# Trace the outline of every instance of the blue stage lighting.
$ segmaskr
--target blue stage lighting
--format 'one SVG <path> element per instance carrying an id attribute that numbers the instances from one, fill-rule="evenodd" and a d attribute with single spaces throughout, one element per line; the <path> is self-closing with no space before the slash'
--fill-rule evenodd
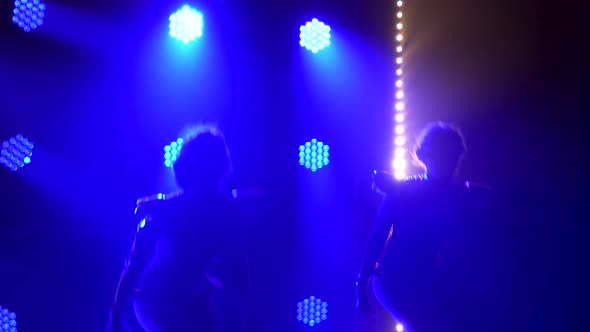
<path id="1" fill-rule="evenodd" d="M 0 307 L 0 332 L 17 332 L 17 327 L 16 314 L 12 312 L 11 313 L 8 309 Z"/>
<path id="2" fill-rule="evenodd" d="M 314 138 L 309 142 L 307 142 L 299 147 L 299 164 L 314 172 L 323 167 L 329 164 L 329 160 L 330 152 L 329 154 L 330 147 Z"/>
<path id="3" fill-rule="evenodd" d="M 203 14 L 187 5 L 184 5 L 183 7 L 169 17 L 170 23 L 169 25 L 170 29 L 170 36 L 186 44 L 187 44 L 197 38 L 201 37 L 203 33 Z"/>
<path id="4" fill-rule="evenodd" d="M 183 138 L 178 138 L 177 140 L 164 147 L 164 153 L 165 151 L 164 158 L 165 159 L 164 163 L 166 167 L 171 167 L 176 160 L 184 142 Z"/>
<path id="5" fill-rule="evenodd" d="M 328 303 L 312 295 L 310 298 L 297 303 L 297 320 L 303 323 L 312 327 L 326 320 L 327 320 L 328 307 Z"/>
<path id="6" fill-rule="evenodd" d="M 13 171 L 15 171 L 23 167 L 31 162 L 32 151 L 34 147 L 34 144 L 20 134 L 16 135 L 18 136 L 8 139 L 10 140 L 2 142 L 2 148 L 0 151 L 0 162 Z"/>
<path id="7" fill-rule="evenodd" d="M 310 22 L 308 22 L 304 25 L 300 27 L 300 45 L 313 52 L 316 53 L 327 47 L 331 44 L 330 39 L 331 35 L 330 34 L 331 28 L 327 25 L 315 18 Z"/>
<path id="8" fill-rule="evenodd" d="M 23 29 L 26 32 L 28 32 L 42 25 L 43 25 L 45 13 L 46 5 L 39 0 L 18 0 L 14 2 L 15 8 L 13 11 L 13 16 L 12 18 L 13 22 Z"/>

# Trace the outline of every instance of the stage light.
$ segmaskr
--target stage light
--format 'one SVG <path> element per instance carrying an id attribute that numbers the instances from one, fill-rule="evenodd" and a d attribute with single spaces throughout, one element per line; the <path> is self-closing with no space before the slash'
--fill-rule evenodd
<path id="1" fill-rule="evenodd" d="M 404 171 L 406 168 L 407 167 L 407 163 L 405 159 L 395 159 L 393 163 L 393 166 L 395 170 L 400 171 Z"/>
<path id="2" fill-rule="evenodd" d="M 394 129 L 395 137 L 394 141 L 396 148 L 395 148 L 393 165 L 394 171 L 394 176 L 398 179 L 403 179 L 406 175 L 405 171 L 407 166 L 407 162 L 405 158 L 405 146 L 407 142 L 405 137 L 406 131 L 406 127 L 404 123 L 406 118 L 404 114 L 398 112 L 405 112 L 405 103 L 399 99 L 404 99 L 405 94 L 402 89 L 403 82 L 400 77 L 403 72 L 401 66 L 403 62 L 402 54 L 403 48 L 402 44 L 404 39 L 402 32 L 404 26 L 402 22 L 403 13 L 401 8 L 403 4 L 402 0 L 397 0 L 396 3 L 399 8 L 397 14 L 396 13 L 397 18 L 395 26 L 397 30 L 395 37 L 396 43 L 396 52 L 397 54 L 395 60 L 397 65 L 396 74 L 398 78 L 395 83 L 396 89 L 395 97 L 399 100 L 395 104 L 395 109 L 397 112 L 395 116 L 395 120 L 396 124 Z"/>
<path id="3" fill-rule="evenodd" d="M 405 133 L 405 127 L 402 125 L 397 125 L 395 128 L 395 130 L 396 134 L 401 135 Z"/>
<path id="4" fill-rule="evenodd" d="M 396 331 L 399 332 L 403 332 L 404 330 L 403 325 L 399 324 L 397 324 L 396 327 Z"/>
<path id="5" fill-rule="evenodd" d="M 169 23 L 170 33 L 169 31 L 170 36 L 186 44 L 202 36 L 203 32 L 203 14 L 187 5 L 184 5 L 183 7 L 169 17 L 170 25 Z"/>
<path id="6" fill-rule="evenodd" d="M 297 320 L 303 323 L 312 327 L 326 320 L 327 320 L 328 307 L 328 303 L 312 295 L 310 298 L 297 303 Z"/>
<path id="7" fill-rule="evenodd" d="M 406 142 L 406 138 L 403 136 L 399 136 L 395 138 L 394 142 L 396 146 L 402 147 L 404 146 Z"/>
<path id="8" fill-rule="evenodd" d="M 327 47 L 331 44 L 330 40 L 331 36 L 330 34 L 331 28 L 327 25 L 315 18 L 310 22 L 308 22 L 300 27 L 300 45 L 310 51 L 316 53 L 322 50 Z"/>
<path id="9" fill-rule="evenodd" d="M 14 2 L 14 7 L 12 21 L 16 24 L 26 32 L 29 32 L 43 25 L 44 21 L 46 5 L 39 0 L 18 0 Z"/>
<path id="10" fill-rule="evenodd" d="M 314 172 L 320 169 L 329 164 L 330 147 L 314 138 L 309 142 L 307 142 L 299 147 L 299 164 Z"/>
<path id="11" fill-rule="evenodd" d="M 17 332 L 17 328 L 16 313 L 12 312 L 7 309 L 0 306 L 0 332 Z"/>
<path id="12" fill-rule="evenodd" d="M 172 142 L 164 147 L 164 163 L 166 167 L 172 167 L 172 166 L 176 160 L 184 142 L 183 138 L 178 138 L 176 141 Z"/>
<path id="13" fill-rule="evenodd" d="M 2 142 L 2 148 L 0 151 L 0 162 L 13 171 L 17 171 L 18 169 L 23 167 L 31 162 L 32 151 L 34 147 L 34 144 L 20 134 L 15 137 L 8 139 L 10 140 Z"/>

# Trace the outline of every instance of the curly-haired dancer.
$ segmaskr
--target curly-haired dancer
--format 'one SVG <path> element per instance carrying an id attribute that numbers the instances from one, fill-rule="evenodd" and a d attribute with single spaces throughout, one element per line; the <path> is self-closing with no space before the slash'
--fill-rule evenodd
<path id="1" fill-rule="evenodd" d="M 225 331 L 244 331 L 246 323 L 246 306 L 250 297 L 250 289 L 243 224 L 226 184 L 232 170 L 229 153 L 222 135 L 214 127 L 198 128 L 190 137 L 186 138 L 174 167 L 175 177 L 182 192 L 169 195 L 160 194 L 138 200 L 136 214 L 141 220 L 124 270 L 120 279 L 111 313 L 110 331 L 123 331 L 127 312 L 134 312 L 137 321 L 147 332 L 198 331 L 212 332 Z"/>
<path id="2" fill-rule="evenodd" d="M 427 125 L 419 137 L 415 154 L 426 170 L 424 174 L 412 176 L 402 181 L 395 181 L 388 173 L 374 172 L 374 188 L 384 195 L 364 255 L 357 281 L 358 306 L 361 311 L 370 311 L 367 289 L 371 278 L 374 294 L 380 303 L 411 332 L 481 331 L 475 327 L 478 314 L 482 278 L 484 274 L 482 268 L 483 224 L 491 191 L 486 187 L 456 180 L 455 173 L 466 147 L 460 131 L 445 123 L 437 122 Z"/>

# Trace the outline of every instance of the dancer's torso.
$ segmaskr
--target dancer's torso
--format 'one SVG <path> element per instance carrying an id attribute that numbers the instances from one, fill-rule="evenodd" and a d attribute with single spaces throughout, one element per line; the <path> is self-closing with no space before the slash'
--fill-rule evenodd
<path id="1" fill-rule="evenodd" d="M 446 273 L 454 273 L 453 268 L 461 260 L 475 235 L 474 231 L 478 228 L 477 211 L 473 202 L 475 197 L 472 191 L 464 184 L 443 185 L 435 184 L 423 179 L 413 179 L 405 182 L 400 189 L 392 199 L 394 203 L 391 207 L 392 211 L 394 231 L 389 244 L 385 251 L 381 264 L 385 272 L 391 271 L 401 283 L 413 283 L 419 280 L 426 281 L 430 279 L 443 277 Z"/>
<path id="2" fill-rule="evenodd" d="M 186 297 L 187 300 L 206 291 L 211 285 L 207 277 L 208 270 L 213 262 L 222 252 L 232 238 L 229 234 L 233 231 L 231 206 L 226 200 L 218 199 L 190 203 L 185 200 L 180 199 L 171 203 L 152 218 L 155 226 L 157 237 L 157 243 L 155 252 L 142 276 L 138 289 L 139 295 L 154 298 L 170 298 L 178 299 Z"/>

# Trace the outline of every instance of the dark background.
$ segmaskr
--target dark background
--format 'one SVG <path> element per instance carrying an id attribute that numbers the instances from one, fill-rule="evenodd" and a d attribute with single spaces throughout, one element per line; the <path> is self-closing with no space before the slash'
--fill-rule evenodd
<path id="1" fill-rule="evenodd" d="M 137 197 L 175 189 L 169 170 L 163 166 L 162 147 L 176 138 L 188 124 L 208 121 L 217 123 L 227 136 L 240 185 L 261 187 L 267 192 L 265 216 L 251 226 L 255 238 L 252 259 L 257 308 L 256 331 L 296 331 L 308 329 L 295 320 L 295 303 L 314 294 L 330 303 L 329 320 L 313 328 L 326 331 L 393 331 L 393 321 L 381 311 L 369 318 L 354 314 L 354 282 L 358 260 L 378 200 L 370 191 L 370 170 L 390 168 L 393 146 L 394 42 L 395 1 L 328 0 L 276 1 L 188 1 L 205 14 L 204 37 L 186 47 L 168 37 L 168 16 L 184 3 L 176 1 L 47 1 L 45 25 L 27 35 L 11 22 L 12 1 L 0 1 L 0 140 L 22 133 L 36 144 L 31 164 L 17 172 L 0 168 L 0 305 L 15 311 L 22 331 L 103 331 L 121 267 L 135 227 L 132 212 Z M 408 128 L 413 134 L 427 121 L 446 120 L 461 126 L 470 150 L 460 173 L 467 178 L 492 184 L 501 198 L 502 219 L 497 221 L 502 240 L 498 254 L 505 261 L 506 303 L 502 315 L 490 313 L 490 323 L 506 331 L 579 330 L 586 312 L 587 249 L 588 143 L 587 116 L 590 102 L 586 20 L 583 4 L 525 0 L 505 1 L 405 0 L 405 87 L 408 109 Z M 332 26 L 332 46 L 315 56 L 298 46 L 298 26 L 315 16 Z M 297 165 L 297 147 L 314 136 L 332 146 L 332 164 L 314 174 Z"/>

